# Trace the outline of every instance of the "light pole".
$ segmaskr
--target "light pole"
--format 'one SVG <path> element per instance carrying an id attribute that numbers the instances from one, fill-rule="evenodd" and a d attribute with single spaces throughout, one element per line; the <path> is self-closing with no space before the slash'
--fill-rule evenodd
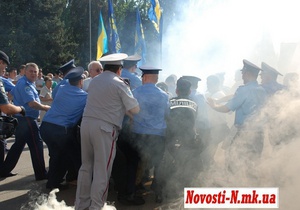
<path id="1" fill-rule="evenodd" d="M 92 55 L 91 44 L 91 0 L 89 0 L 89 42 L 90 52 L 90 56 L 89 57 L 91 63 L 91 55 L 92 57 L 91 53 Z"/>

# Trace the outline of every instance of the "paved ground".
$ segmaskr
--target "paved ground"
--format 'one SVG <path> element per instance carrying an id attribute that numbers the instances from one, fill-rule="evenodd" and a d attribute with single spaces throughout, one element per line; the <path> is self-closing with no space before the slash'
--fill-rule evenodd
<path id="1" fill-rule="evenodd" d="M 0 210 L 34 210 L 33 206 L 36 201 L 47 196 L 50 190 L 46 190 L 45 185 L 46 181 L 35 181 L 31 162 L 29 150 L 26 146 L 15 169 L 12 171 L 18 173 L 18 175 L 13 177 L 5 178 L 0 178 Z M 162 206 L 154 203 L 154 196 L 152 192 L 148 192 L 145 196 L 146 204 L 141 206 L 125 206 L 117 202 L 116 197 L 116 193 L 111 189 L 109 196 L 109 201 L 115 202 L 115 205 L 118 210 L 151 210 L 157 207 Z M 60 201 L 64 200 L 68 206 L 73 206 L 75 198 L 76 186 L 72 184 L 69 189 L 57 193 L 57 200 Z M 44 148 L 46 165 L 48 165 L 48 151 L 46 145 Z M 9 147 L 14 141 L 13 137 L 12 139 L 8 139 Z"/>

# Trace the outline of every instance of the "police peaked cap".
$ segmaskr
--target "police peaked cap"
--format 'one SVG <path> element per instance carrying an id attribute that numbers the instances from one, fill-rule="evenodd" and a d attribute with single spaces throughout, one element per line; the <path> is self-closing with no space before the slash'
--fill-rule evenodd
<path id="1" fill-rule="evenodd" d="M 245 59 L 243 61 L 244 67 L 243 65 L 243 69 L 240 70 L 243 71 L 250 71 L 255 73 L 258 74 L 258 73 L 261 69 L 257 66 L 249 61 Z"/>
<path id="2" fill-rule="evenodd" d="M 143 76 L 145 74 L 159 74 L 159 71 L 163 70 L 161 68 L 157 68 L 157 67 L 142 65 L 144 66 L 140 66 L 139 69 L 143 72 Z"/>
<path id="3" fill-rule="evenodd" d="M 263 72 L 271 74 L 275 76 L 279 75 L 284 76 L 274 68 L 264 62 L 262 62 L 261 65 L 261 69 Z"/>
<path id="4" fill-rule="evenodd" d="M 64 74 L 65 74 L 72 69 L 76 67 L 74 63 L 74 59 L 71 60 L 63 65 L 58 69 L 58 71 L 63 73 Z"/>
<path id="5" fill-rule="evenodd" d="M 99 61 L 104 63 L 104 65 L 123 65 L 123 60 L 127 58 L 128 56 L 127 54 L 123 53 L 113 53 L 115 54 L 111 54 L 101 57 L 99 60 Z"/>
<path id="6" fill-rule="evenodd" d="M 136 55 L 132 55 L 128 56 L 125 60 L 124 58 L 124 64 L 123 64 L 125 68 L 128 68 L 133 66 L 137 64 L 137 62 L 141 60 L 142 57 L 140 55 L 134 54 Z"/>
<path id="7" fill-rule="evenodd" d="M 7 65 L 11 64 L 10 63 L 9 58 L 6 53 L 5 53 L 2 51 L 0 51 L 0 60 L 4 60 L 2 61 L 6 62 Z"/>
<path id="8" fill-rule="evenodd" d="M 83 79 L 84 68 L 80 66 L 79 66 L 77 67 L 76 67 L 70 70 L 65 76 L 65 78 L 70 80 L 71 81 L 77 81 Z"/>

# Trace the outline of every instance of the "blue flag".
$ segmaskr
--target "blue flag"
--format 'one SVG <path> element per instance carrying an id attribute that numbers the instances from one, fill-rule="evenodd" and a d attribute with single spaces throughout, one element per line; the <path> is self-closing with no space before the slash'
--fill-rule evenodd
<path id="1" fill-rule="evenodd" d="M 101 12 L 100 10 L 99 21 L 98 32 L 97 49 L 97 53 L 96 60 L 99 60 L 103 54 L 107 53 L 108 51 L 108 46 L 106 30 L 105 29 Z"/>
<path id="2" fill-rule="evenodd" d="M 162 12 L 161 11 L 160 5 L 158 0 L 150 0 L 151 2 L 151 6 L 148 12 L 148 18 L 153 22 L 154 26 L 158 33 L 162 32 L 160 30 L 160 24 Z"/>
<path id="3" fill-rule="evenodd" d="M 120 53 L 121 51 L 121 46 L 120 41 L 117 30 L 114 14 L 112 2 L 111 0 L 108 0 L 108 15 L 109 25 L 108 29 L 109 43 L 109 49 L 111 53 Z"/>
<path id="4" fill-rule="evenodd" d="M 136 23 L 135 40 L 135 54 L 137 54 L 141 56 L 142 58 L 140 62 L 139 60 L 138 66 L 142 65 L 146 63 L 146 46 L 145 41 L 143 28 L 141 20 L 140 13 L 137 7 L 136 16 Z"/>

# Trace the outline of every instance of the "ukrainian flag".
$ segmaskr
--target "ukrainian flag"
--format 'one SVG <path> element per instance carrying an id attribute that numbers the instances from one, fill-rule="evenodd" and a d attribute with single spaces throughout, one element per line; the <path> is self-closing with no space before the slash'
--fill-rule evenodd
<path id="1" fill-rule="evenodd" d="M 120 40 L 118 34 L 115 20 L 114 15 L 113 7 L 112 2 L 111 0 L 108 0 L 108 10 L 109 28 L 109 48 L 111 53 L 120 53 L 121 51 L 121 47 Z"/>
<path id="2" fill-rule="evenodd" d="M 96 60 L 99 60 L 102 56 L 104 54 L 108 52 L 108 46 L 106 30 L 105 29 L 103 20 L 101 11 L 100 10 L 99 21 L 98 33 L 97 48 L 97 55 Z"/>
<path id="3" fill-rule="evenodd" d="M 158 33 L 160 33 L 160 25 L 161 17 L 162 13 L 161 15 L 161 10 L 160 5 L 158 0 L 150 0 L 151 2 L 151 6 L 148 12 L 148 18 L 153 22 L 154 26 Z"/>
<path id="4" fill-rule="evenodd" d="M 142 24 L 139 10 L 137 7 L 136 14 L 136 23 L 135 40 L 135 54 L 137 54 L 141 56 L 142 58 L 140 62 L 139 60 L 139 66 L 145 63 L 146 63 L 146 47 L 144 33 Z"/>

